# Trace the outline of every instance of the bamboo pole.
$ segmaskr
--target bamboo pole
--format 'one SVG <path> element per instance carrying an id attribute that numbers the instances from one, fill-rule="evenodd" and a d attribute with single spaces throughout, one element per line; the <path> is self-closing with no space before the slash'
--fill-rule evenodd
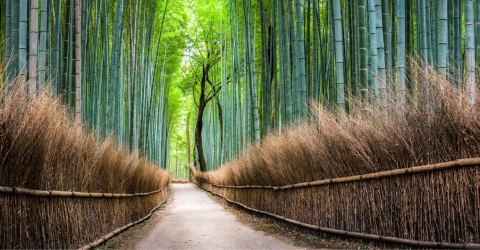
<path id="1" fill-rule="evenodd" d="M 465 159 L 460 159 L 453 161 L 435 164 L 399 169 L 378 172 L 361 175 L 352 176 L 336 178 L 321 180 L 310 182 L 306 182 L 289 185 L 282 186 L 274 190 L 283 190 L 302 187 L 314 186 L 318 186 L 333 183 L 341 183 L 357 181 L 372 179 L 376 179 L 393 176 L 408 174 L 413 173 L 426 172 L 444 169 L 471 166 L 480 165 L 480 158 L 469 158 Z"/>
<path id="2" fill-rule="evenodd" d="M 422 241 L 412 240 L 394 237 L 370 234 L 361 233 L 342 230 L 325 227 L 318 226 L 304 223 L 271 213 L 251 208 L 243 204 L 229 199 L 222 195 L 206 189 L 195 182 L 195 176 L 193 182 L 199 187 L 206 191 L 223 198 L 229 202 L 240 206 L 246 209 L 259 213 L 265 214 L 290 223 L 299 226 L 326 233 L 336 234 L 345 236 L 361 238 L 372 240 L 375 240 L 393 243 L 396 244 L 401 244 L 429 248 L 442 248 L 465 249 L 476 249 L 480 248 L 480 244 L 468 243 L 461 244 L 457 243 L 432 242 L 426 241 Z"/>
<path id="3" fill-rule="evenodd" d="M 359 57 L 360 61 L 358 67 L 359 65 L 359 75 L 360 93 L 360 97 L 362 105 L 366 105 L 368 100 L 368 84 L 367 80 L 368 74 L 368 66 L 367 61 L 368 63 L 367 40 L 367 32 L 366 25 L 367 27 L 366 14 L 366 0 L 360 0 L 358 4 L 358 22 L 359 44 Z"/>
<path id="4" fill-rule="evenodd" d="M 81 4 L 81 0 L 75 0 L 75 53 L 76 59 L 75 64 L 76 74 L 75 78 L 76 86 L 75 94 L 76 92 L 75 103 L 75 114 L 76 112 L 75 119 L 76 123 L 80 125 L 81 123 L 82 110 L 81 105 L 81 95 L 82 97 L 81 88 L 81 10 L 80 8 Z"/>
<path id="5" fill-rule="evenodd" d="M 46 62 L 47 56 L 47 37 L 52 34 L 48 31 L 48 8 L 51 3 L 50 1 L 45 1 L 41 4 L 40 25 L 38 47 L 38 61 L 37 61 L 39 69 L 38 70 L 38 90 L 41 91 L 44 89 L 46 76 L 46 72 L 49 66 Z M 52 55 L 48 55 L 49 57 Z"/>
<path id="6" fill-rule="evenodd" d="M 12 23 L 12 18 L 13 4 L 12 0 L 6 0 L 5 25 L 5 59 L 4 63 L 5 71 L 5 82 L 6 82 L 5 86 L 7 87 L 10 82 L 11 78 L 11 69 L 12 68 L 8 67 L 11 62 L 13 47 L 14 46 L 12 42 L 13 38 L 12 37 L 13 28 Z"/>
<path id="7" fill-rule="evenodd" d="M 162 191 L 167 187 L 169 183 L 167 183 L 162 189 L 150 192 L 144 193 L 123 194 L 115 193 L 100 193 L 82 192 L 72 191 L 42 190 L 37 190 L 25 188 L 17 187 L 10 187 L 0 186 L 0 193 L 14 194 L 18 195 L 50 197 L 73 197 L 96 198 L 119 198 L 141 196 L 146 196 L 158 193 Z"/>
<path id="8" fill-rule="evenodd" d="M 297 42 L 298 60 L 299 80 L 298 85 L 300 96 L 299 101 L 300 99 L 300 117 L 304 120 L 307 116 L 307 109 L 308 111 L 307 102 L 307 85 L 306 87 L 305 55 L 304 38 L 303 25 L 301 5 L 301 0 L 295 0 L 295 13 L 297 28 L 296 30 L 297 34 Z"/>
<path id="9" fill-rule="evenodd" d="M 36 88 L 37 84 L 36 79 L 37 73 L 37 50 L 38 46 L 37 42 L 38 36 L 37 37 L 38 29 L 38 0 L 31 0 L 30 17 L 30 35 L 29 40 L 30 38 L 29 49 L 29 59 L 30 57 L 28 68 L 28 74 L 29 78 L 28 83 L 29 88 L 28 89 L 30 98 L 35 98 L 36 94 Z"/>
<path id="10" fill-rule="evenodd" d="M 335 32 L 334 33 L 335 56 L 336 76 L 336 91 L 337 100 L 335 104 L 342 110 L 345 111 L 345 96 L 344 98 L 345 92 L 344 69 L 343 46 L 344 48 L 343 41 L 343 35 L 342 18 L 340 6 L 340 0 L 335 0 L 333 3 L 333 12 Z"/>
<path id="11" fill-rule="evenodd" d="M 465 48 L 465 66 L 466 70 L 465 77 L 465 90 L 468 104 L 472 107 L 475 103 L 476 92 L 475 75 L 475 40 L 474 17 L 474 8 L 472 0 L 467 0 L 464 2 L 465 6 L 464 8 L 465 10 L 464 14 L 465 18 L 465 40 L 464 44 Z"/>

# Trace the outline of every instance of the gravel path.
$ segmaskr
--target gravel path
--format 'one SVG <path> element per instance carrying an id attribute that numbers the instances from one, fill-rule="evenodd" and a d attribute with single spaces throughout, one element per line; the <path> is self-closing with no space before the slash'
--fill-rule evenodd
<path id="1" fill-rule="evenodd" d="M 256 231 L 248 227 L 237 221 L 235 216 L 230 213 L 220 205 L 215 202 L 202 191 L 197 188 L 192 184 L 170 184 L 170 188 L 172 192 L 172 200 L 165 211 L 162 212 L 162 217 L 159 222 L 146 237 L 136 244 L 136 249 L 298 249 L 290 243 L 275 238 L 261 231 Z"/>

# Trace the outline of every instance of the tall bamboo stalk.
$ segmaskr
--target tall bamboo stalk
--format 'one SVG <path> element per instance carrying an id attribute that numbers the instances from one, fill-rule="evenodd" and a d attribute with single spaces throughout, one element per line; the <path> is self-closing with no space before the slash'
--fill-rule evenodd
<path id="1" fill-rule="evenodd" d="M 48 10 L 51 4 L 51 0 L 45 0 L 41 3 L 40 22 L 39 39 L 38 64 L 39 69 L 38 76 L 38 86 L 40 91 L 42 91 L 45 84 L 46 75 L 46 71 L 50 65 L 46 64 L 47 54 L 47 36 L 51 35 L 48 30 L 48 24 L 50 20 L 48 20 Z"/>
<path id="2" fill-rule="evenodd" d="M 28 64 L 27 66 L 28 58 L 27 50 L 28 26 L 28 21 L 27 23 L 28 15 L 28 7 L 27 0 L 20 0 L 18 9 L 19 13 L 19 17 L 18 22 L 19 20 L 18 39 L 18 60 L 19 78 L 22 85 L 27 79 L 27 72 Z"/>
<path id="3" fill-rule="evenodd" d="M 377 47 L 378 49 L 377 42 L 377 32 L 376 28 L 377 18 L 375 12 L 375 4 L 374 0 L 368 0 L 368 6 L 369 34 L 370 49 L 369 51 L 370 55 L 371 67 L 372 89 L 372 93 L 374 97 L 379 98 L 379 90 L 378 69 L 378 58 Z"/>
<path id="4" fill-rule="evenodd" d="M 386 105 L 387 94 L 386 73 L 386 58 L 387 56 L 385 52 L 385 43 L 384 39 L 387 35 L 387 41 L 388 39 L 388 32 L 385 36 L 384 30 L 386 29 L 388 30 L 388 27 L 383 27 L 382 0 L 375 0 L 375 6 L 376 34 L 378 34 L 376 37 L 377 42 L 378 62 L 378 83 L 380 102 L 385 109 Z"/>
<path id="5" fill-rule="evenodd" d="M 291 55 L 292 86 L 294 95 L 294 113 L 294 117 L 295 121 L 301 121 L 300 110 L 300 95 L 299 82 L 298 84 L 299 78 L 298 64 L 297 47 L 296 45 L 297 41 L 297 36 L 295 24 L 294 19 L 295 21 L 293 6 L 293 0 L 288 0 L 289 23 L 290 43 L 292 57 Z"/>
<path id="6" fill-rule="evenodd" d="M 5 61 L 3 62 L 5 67 L 5 74 L 6 86 L 8 87 L 12 77 L 12 67 L 10 66 L 12 58 L 13 50 L 14 50 L 13 37 L 13 0 L 6 0 L 5 17 L 5 40 L 6 38 L 5 45 Z"/>
<path id="7" fill-rule="evenodd" d="M 343 32 L 342 22 L 341 19 L 342 19 L 340 7 L 340 0 L 334 0 L 333 5 L 334 18 L 335 28 L 335 42 L 336 76 L 337 103 L 338 107 L 345 111 L 345 87 L 343 65 L 343 40 L 342 36 Z"/>
<path id="8" fill-rule="evenodd" d="M 406 81 L 405 72 L 406 55 L 405 42 L 406 38 L 405 25 L 405 15 L 406 5 L 405 0 L 397 0 L 397 17 L 396 15 L 398 25 L 397 28 L 397 99 L 401 108 L 404 108 L 405 102 L 405 79 Z"/>
<path id="9" fill-rule="evenodd" d="M 361 102 L 365 104 L 368 100 L 368 85 L 367 78 L 368 70 L 367 66 L 368 57 L 367 44 L 366 9 L 366 0 L 359 0 L 358 8 L 359 24 L 359 59 L 360 57 L 359 67 L 360 79 L 359 77 Z"/>
<path id="10" fill-rule="evenodd" d="M 467 97 L 467 102 L 471 105 L 475 104 L 476 91 L 475 76 L 475 41 L 474 18 L 474 11 L 473 0 L 466 0 L 465 3 L 465 61 L 466 75 L 465 86 Z"/>
<path id="11" fill-rule="evenodd" d="M 81 108 L 81 56 L 81 20 L 80 22 L 81 16 L 81 10 L 80 8 L 81 4 L 81 0 L 75 0 L 75 46 L 76 63 L 75 61 L 76 67 L 76 89 L 75 91 L 76 95 L 75 114 L 76 112 L 75 119 L 77 124 L 81 124 L 82 111 Z"/>
<path id="12" fill-rule="evenodd" d="M 303 30 L 301 27 L 303 27 L 302 13 L 301 6 L 301 0 L 295 0 L 295 10 L 297 29 L 297 49 L 298 53 L 299 75 L 300 111 L 301 117 L 303 120 L 307 114 L 307 91 L 306 87 L 305 54 L 304 50 L 305 50 Z"/>
<path id="13" fill-rule="evenodd" d="M 36 79 L 37 75 L 36 70 L 37 72 L 37 49 L 38 43 L 37 45 L 38 23 L 38 0 L 31 0 L 30 15 L 30 31 L 29 38 L 30 36 L 29 53 L 29 78 L 28 82 L 29 86 L 28 91 L 29 89 L 29 96 L 33 99 L 36 95 L 36 91 L 37 84 Z"/>
<path id="14" fill-rule="evenodd" d="M 440 74 L 447 78 L 448 71 L 447 68 L 448 50 L 447 45 L 448 47 L 448 31 L 449 33 L 448 24 L 448 0 L 439 0 L 439 36 L 438 57 L 438 61 L 439 65 L 438 66 Z"/>

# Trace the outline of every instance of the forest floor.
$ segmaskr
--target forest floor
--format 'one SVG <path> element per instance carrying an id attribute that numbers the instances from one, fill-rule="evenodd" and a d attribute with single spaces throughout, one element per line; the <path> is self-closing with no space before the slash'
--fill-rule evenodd
<path id="1" fill-rule="evenodd" d="M 167 204 L 155 212 L 150 219 L 123 232 L 96 249 L 362 249 L 397 248 L 397 246 L 361 242 L 361 240 L 329 235 L 290 226 L 286 223 L 250 212 L 228 204 L 222 199 L 203 191 L 191 183 L 185 184 L 170 184 L 168 191 Z"/>
<path id="2" fill-rule="evenodd" d="M 178 184 L 174 183 L 169 186 L 169 197 L 166 209 L 157 211 L 152 218 L 130 229 L 111 239 L 97 249 L 215 249 L 299 249 L 292 238 L 276 237 L 263 231 L 248 226 L 230 209 L 216 202 L 203 191 L 192 184 Z"/>

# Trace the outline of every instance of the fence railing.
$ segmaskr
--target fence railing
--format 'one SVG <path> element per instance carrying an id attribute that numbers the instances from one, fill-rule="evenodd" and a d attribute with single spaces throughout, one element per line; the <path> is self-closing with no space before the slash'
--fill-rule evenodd
<path id="1" fill-rule="evenodd" d="M 201 181 L 216 187 L 234 188 L 241 189 L 272 189 L 276 191 L 297 188 L 325 185 L 335 183 L 339 183 L 365 180 L 382 178 L 386 177 L 416 173 L 426 172 L 444 169 L 480 165 L 480 158 L 469 158 L 465 159 L 460 159 L 442 163 L 432 164 L 407 168 L 397 169 L 372 173 L 361 175 L 334 178 L 293 184 L 281 186 L 273 186 L 251 185 L 225 185 L 212 183 L 200 178 L 195 178 Z"/>
<path id="2" fill-rule="evenodd" d="M 131 194 L 119 193 L 106 193 L 88 192 L 68 191 L 46 190 L 37 190 L 25 188 L 17 187 L 10 187 L 0 186 L 0 193 L 12 194 L 33 196 L 50 197 L 75 197 L 98 198 L 118 198 L 140 196 L 145 196 L 155 194 L 160 192 L 169 185 L 167 183 L 162 189 L 150 192 L 144 193 L 135 193 Z"/>

